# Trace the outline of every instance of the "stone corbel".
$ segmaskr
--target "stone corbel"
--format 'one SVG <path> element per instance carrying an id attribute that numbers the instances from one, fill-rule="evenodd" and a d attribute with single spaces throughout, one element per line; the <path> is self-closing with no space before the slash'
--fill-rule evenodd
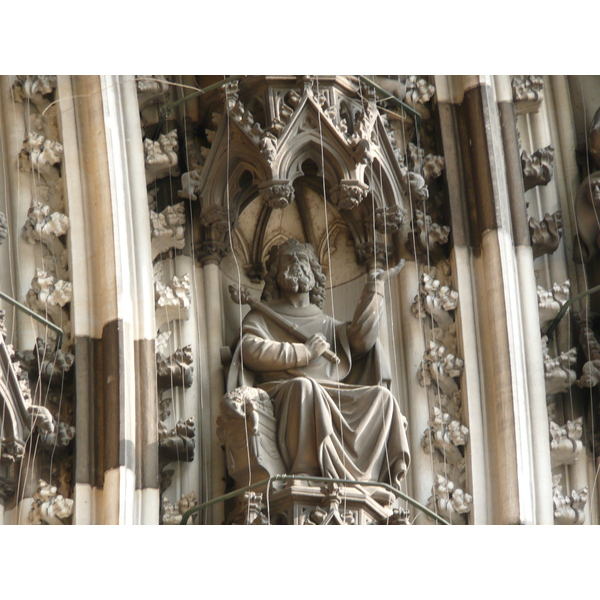
<path id="1" fill-rule="evenodd" d="M 163 467 L 173 462 L 192 462 L 194 458 L 195 442 L 195 425 L 193 417 L 184 421 L 180 419 L 173 429 L 169 429 L 162 421 L 159 421 L 159 457 L 161 466 Z"/>
<path id="2" fill-rule="evenodd" d="M 448 312 L 457 309 L 458 301 L 458 293 L 447 286 L 442 286 L 440 281 L 432 277 L 426 273 L 422 273 L 419 291 L 419 295 L 415 296 L 414 302 L 411 308 L 412 312 L 416 317 L 425 318 L 426 314 L 431 315 L 439 326 L 444 329 L 448 329 L 454 322 L 453 317 Z"/>
<path id="3" fill-rule="evenodd" d="M 161 212 L 150 211 L 151 233 L 152 259 L 172 248 L 180 250 L 184 248 L 185 244 L 185 227 L 186 223 L 185 208 L 184 201 L 172 206 L 168 206 Z"/>
<path id="4" fill-rule="evenodd" d="M 568 352 L 559 354 L 557 357 L 551 357 L 548 348 L 548 339 L 546 335 L 541 338 L 546 384 L 546 395 L 549 396 L 560 393 L 566 392 L 573 384 L 577 378 L 576 372 L 570 368 L 577 360 L 577 352 L 576 348 L 572 348 Z"/>
<path id="5" fill-rule="evenodd" d="M 563 233 L 563 224 L 561 211 L 557 211 L 551 215 L 547 212 L 543 220 L 539 221 L 532 216 L 529 220 L 529 224 L 530 236 L 534 260 L 545 254 L 551 254 L 556 251 L 560 243 Z"/>
<path id="6" fill-rule="evenodd" d="M 472 496 L 456 486 L 452 481 L 441 475 L 436 475 L 434 486 L 432 488 L 432 496 L 428 499 L 427 506 L 428 508 L 454 525 L 466 524 L 466 515 L 470 512 L 473 500 Z"/>
<path id="7" fill-rule="evenodd" d="M 570 495 L 564 496 L 562 493 L 562 487 L 560 484 L 562 474 L 553 475 L 553 493 L 554 515 L 554 521 L 555 525 L 582 525 L 585 521 L 585 514 L 584 510 L 588 497 L 588 488 L 585 487 L 577 491 L 573 490 Z"/>
<path id="8" fill-rule="evenodd" d="M 52 525 L 65 525 L 67 519 L 72 516 L 74 508 L 74 500 L 66 498 L 59 494 L 56 486 L 52 486 L 40 479 L 38 483 L 38 488 L 34 495 L 30 514 L 32 525 L 39 525 L 43 524 Z"/>
<path id="9" fill-rule="evenodd" d="M 51 318 L 53 322 L 61 327 L 65 333 L 65 340 L 70 337 L 71 325 L 68 313 L 64 308 L 66 304 L 70 303 L 72 299 L 72 283 L 62 280 L 57 280 L 45 270 L 40 269 L 36 269 L 36 275 L 32 280 L 31 287 L 26 296 L 26 304 L 33 310 L 42 316 Z M 54 335 L 50 331 L 49 336 Z"/>
<path id="10" fill-rule="evenodd" d="M 544 80 L 542 76 L 536 76 L 530 75 L 522 78 L 518 77 L 514 77 L 511 82 L 513 95 L 513 100 L 516 114 L 518 115 L 538 112 L 544 99 Z"/>
<path id="11" fill-rule="evenodd" d="M 525 192 L 537 186 L 545 186 L 551 181 L 553 172 L 554 162 L 554 146 L 550 145 L 535 151 L 531 156 L 527 151 L 523 151 L 521 155 L 521 162 Z"/>
<path id="12" fill-rule="evenodd" d="M 158 281 L 154 283 L 155 297 L 155 322 L 157 330 L 168 323 L 174 320 L 189 320 L 190 316 L 191 296 L 191 286 L 188 273 L 181 277 L 173 276 L 171 282 L 167 284 Z"/>
<path id="13" fill-rule="evenodd" d="M 60 238 L 68 233 L 69 225 L 69 218 L 65 215 L 58 212 L 52 212 L 50 206 L 33 200 L 27 215 L 27 220 L 22 230 L 23 238 L 30 244 L 34 245 L 38 243 L 44 244 L 48 249 L 56 267 L 56 276 L 61 279 L 66 279 L 67 275 L 68 262 L 66 248 Z"/>
<path id="14" fill-rule="evenodd" d="M 340 209 L 351 210 L 360 204 L 364 200 L 367 195 L 369 190 L 369 186 L 357 180 L 341 180 L 340 184 L 331 189 L 330 197 L 333 204 Z"/>
<path id="15" fill-rule="evenodd" d="M 551 290 L 547 290 L 541 286 L 537 285 L 538 305 L 540 327 L 544 327 L 544 325 L 554 320 L 560 311 L 563 305 L 568 301 L 570 290 L 570 281 L 568 280 L 562 284 L 554 283 Z"/>
<path id="16" fill-rule="evenodd" d="M 444 394 L 451 396 L 459 389 L 457 383 L 454 378 L 459 378 L 462 374 L 464 364 L 462 360 L 454 355 L 448 352 L 444 346 L 435 341 L 430 341 L 426 351 L 425 351 L 419 372 L 419 379 L 422 386 L 425 387 L 435 383 Z"/>
<path id="17" fill-rule="evenodd" d="M 422 445 L 425 451 L 429 453 L 433 453 L 437 449 L 448 463 L 454 464 L 463 458 L 459 446 L 464 446 L 468 440 L 469 431 L 467 427 L 437 406 L 431 408 L 430 418 L 428 422 L 429 428 L 425 430 Z"/>
<path id="18" fill-rule="evenodd" d="M 380 234 L 385 235 L 397 233 L 401 228 L 405 219 L 405 211 L 400 206 L 396 205 L 394 206 L 379 207 L 375 209 L 375 228 Z"/>
<path id="19" fill-rule="evenodd" d="M 169 175 L 176 177 L 180 175 L 178 168 L 178 140 L 176 128 L 167 134 L 161 134 L 156 142 L 148 138 L 144 139 L 144 154 L 146 170 L 146 183 L 149 184 L 157 180 L 165 177 Z"/>
<path id="20" fill-rule="evenodd" d="M 159 392 L 169 389 L 173 386 L 178 386 L 191 387 L 193 380 L 193 354 L 191 344 L 179 349 L 168 357 L 159 352 L 156 355 L 157 385 Z"/>
<path id="21" fill-rule="evenodd" d="M 43 97 L 50 95 L 57 86 L 57 76 L 53 75 L 35 75 L 33 76 L 18 76 L 12 87 L 14 95 L 14 99 L 18 102 L 22 102 L 25 100 L 32 102 L 41 114 L 48 106 L 51 100 Z"/>
<path id="22" fill-rule="evenodd" d="M 149 76 L 136 76 L 136 82 L 138 102 L 140 111 L 149 105 L 164 101 L 169 92 L 169 83 L 164 76 Z"/>
<path id="23" fill-rule="evenodd" d="M 12 360 L 19 363 L 22 370 L 26 371 L 30 379 L 35 380 L 39 377 L 46 382 L 61 385 L 65 375 L 70 369 L 74 363 L 74 355 L 59 349 L 56 351 L 40 337 L 38 337 L 33 351 L 23 351 L 17 350 L 13 355 Z"/>
<path id="24" fill-rule="evenodd" d="M 561 465 L 570 465 L 576 463 L 583 449 L 583 444 L 581 439 L 583 432 L 583 416 L 573 421 L 568 420 L 564 426 L 560 426 L 551 420 L 549 425 L 551 441 L 550 443 L 552 463 L 553 467 Z"/>
<path id="25" fill-rule="evenodd" d="M 166 525 L 178 525 L 181 523 L 184 513 L 198 504 L 195 493 L 193 492 L 181 496 L 180 500 L 173 505 L 169 502 L 167 498 L 163 498 L 161 517 L 161 524 Z M 195 524 L 196 514 L 193 514 L 187 522 L 187 525 L 191 525 Z"/>
<path id="26" fill-rule="evenodd" d="M 433 223 L 431 217 L 418 210 L 415 210 L 412 225 L 412 230 L 409 234 L 406 245 L 409 252 L 414 255 L 416 250 L 416 254 L 430 253 L 438 250 L 440 246 L 448 243 L 449 236 L 451 229 L 447 226 L 441 226 L 436 223 Z"/>
<path id="27" fill-rule="evenodd" d="M 579 321 L 580 332 L 579 337 L 579 342 L 582 348 L 587 361 L 582 368 L 582 376 L 577 382 L 579 387 L 591 388 L 596 386 L 600 381 L 600 343 L 596 337 L 590 320 L 580 318 Z"/>
<path id="28" fill-rule="evenodd" d="M 20 169 L 26 172 L 36 171 L 41 175 L 50 187 L 54 187 L 60 178 L 60 173 L 56 165 L 62 161 L 63 153 L 63 146 L 57 141 L 49 139 L 44 135 L 33 131 L 28 131 L 27 136 L 23 143 L 23 148 L 19 155 L 19 165 Z"/>
<path id="29" fill-rule="evenodd" d="M 435 87 L 423 78 L 419 78 L 419 76 L 412 75 L 407 77 L 404 83 L 406 91 L 404 98 L 405 102 L 417 110 L 425 120 L 430 117 L 430 113 L 425 105 L 430 101 L 435 93 Z"/>
<path id="30" fill-rule="evenodd" d="M 200 260 L 208 258 L 219 262 L 230 252 L 229 233 L 237 226 L 237 214 L 228 211 L 226 207 L 213 204 L 203 207 L 200 216 L 199 222 L 201 227 L 202 239 L 197 245 L 197 252 Z"/>
<path id="31" fill-rule="evenodd" d="M 64 448 L 68 446 L 75 437 L 76 430 L 74 426 L 70 426 L 60 420 L 52 432 L 43 433 L 39 435 L 40 446 L 47 451 L 53 451 L 58 448 Z"/>
<path id="32" fill-rule="evenodd" d="M 272 180 L 259 185 L 260 194 L 266 205 L 272 208 L 284 208 L 293 202 L 295 196 L 295 192 L 293 186 L 289 180 Z"/>

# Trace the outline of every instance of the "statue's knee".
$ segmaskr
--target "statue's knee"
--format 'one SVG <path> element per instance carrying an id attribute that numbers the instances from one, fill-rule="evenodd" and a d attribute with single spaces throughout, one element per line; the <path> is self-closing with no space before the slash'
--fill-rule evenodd
<path id="1" fill-rule="evenodd" d="M 287 390 L 294 402 L 304 405 L 308 403 L 313 404 L 313 385 L 310 379 L 303 377 L 298 377 L 289 381 Z"/>

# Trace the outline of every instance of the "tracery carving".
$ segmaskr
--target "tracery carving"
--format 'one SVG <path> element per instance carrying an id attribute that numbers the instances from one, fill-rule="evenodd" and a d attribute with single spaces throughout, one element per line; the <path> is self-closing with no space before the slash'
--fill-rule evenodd
<path id="1" fill-rule="evenodd" d="M 552 419 L 549 424 L 551 441 L 550 445 L 551 451 L 551 457 L 553 466 L 574 464 L 579 458 L 583 449 L 583 443 L 580 441 L 583 433 L 583 417 L 579 417 L 574 421 L 569 420 L 562 426 L 557 425 Z"/>
<path id="2" fill-rule="evenodd" d="M 66 498 L 59 494 L 56 486 L 53 486 L 40 479 L 38 483 L 38 488 L 34 495 L 30 515 L 31 521 L 33 525 L 65 525 L 67 519 L 72 516 L 74 509 L 74 500 Z"/>
<path id="3" fill-rule="evenodd" d="M 186 223 L 185 206 L 184 201 L 166 208 L 160 214 L 150 209 L 150 214 L 152 246 L 152 254 L 154 258 L 172 248 L 180 250 L 184 248 L 185 244 L 185 227 Z"/>
<path id="4" fill-rule="evenodd" d="M 585 521 L 585 514 L 584 510 L 588 497 L 588 488 L 585 487 L 577 491 L 572 490 L 571 495 L 564 496 L 562 492 L 562 486 L 559 484 L 562 478 L 562 474 L 553 475 L 553 492 L 554 514 L 554 523 L 557 525 L 582 525 Z"/>
<path id="5" fill-rule="evenodd" d="M 539 221 L 532 216 L 529 220 L 529 224 L 530 236 L 534 260 L 545 254 L 551 254 L 556 251 L 560 243 L 563 233 L 562 211 L 557 211 L 551 215 L 547 212 L 543 220 Z"/>
<path id="6" fill-rule="evenodd" d="M 179 501 L 174 505 L 169 502 L 167 498 L 163 498 L 161 517 L 161 523 L 164 525 L 178 525 L 181 523 L 184 513 L 198 504 L 195 493 L 193 491 L 186 495 L 182 495 Z M 187 521 L 187 525 L 191 525 L 195 524 L 196 516 L 197 513 L 191 516 Z"/>
<path id="7" fill-rule="evenodd" d="M 432 511 L 441 516 L 449 522 L 456 525 L 462 524 L 466 524 L 466 515 L 470 512 L 472 505 L 472 496 L 456 486 L 454 482 L 443 476 L 438 474 L 435 478 L 435 482 L 432 488 L 432 496 L 428 499 L 427 506 Z"/>
<path id="8" fill-rule="evenodd" d="M 536 150 L 531 156 L 525 149 L 521 155 L 521 162 L 525 192 L 537 186 L 545 186 L 551 181 L 554 167 L 554 145 L 549 146 Z"/>
<path id="9" fill-rule="evenodd" d="M 546 395 L 549 396 L 554 394 L 566 392 L 577 379 L 577 373 L 570 367 L 576 363 L 577 359 L 577 349 L 573 348 L 565 353 L 561 353 L 556 357 L 551 357 L 548 345 L 548 339 L 546 335 L 541 338 L 546 384 Z"/>
<path id="10" fill-rule="evenodd" d="M 547 290 L 541 286 L 537 285 L 538 304 L 539 318 L 541 327 L 554 320 L 560 311 L 563 305 L 568 301 L 570 292 L 570 281 L 568 280 L 562 284 L 554 283 L 551 290 Z"/>
<path id="11" fill-rule="evenodd" d="M 516 115 L 531 113 L 538 113 L 544 98 L 544 80 L 542 76 L 535 76 L 531 75 L 523 77 L 514 77 L 511 82 L 512 85 L 513 99 Z"/>
<path id="12" fill-rule="evenodd" d="M 191 298 L 189 274 L 186 274 L 182 277 L 173 276 L 170 283 L 166 284 L 156 280 L 154 284 L 155 296 L 155 320 L 156 328 L 159 329 L 168 323 L 174 320 L 189 320 L 190 314 Z"/>
<path id="13" fill-rule="evenodd" d="M 178 168 L 178 140 L 176 128 L 167 134 L 161 134 L 156 142 L 148 138 L 144 139 L 144 153 L 146 169 L 146 183 L 149 184 L 157 180 L 165 177 L 169 175 L 176 177 L 180 175 Z"/>

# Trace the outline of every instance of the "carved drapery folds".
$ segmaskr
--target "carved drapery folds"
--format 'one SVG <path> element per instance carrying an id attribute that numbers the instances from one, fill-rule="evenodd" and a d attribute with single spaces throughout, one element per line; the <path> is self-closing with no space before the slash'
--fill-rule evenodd
<path id="1" fill-rule="evenodd" d="M 588 263 L 597 256 L 600 250 L 599 240 L 600 230 L 598 223 L 597 215 L 600 210 L 600 171 L 596 171 L 584 180 L 578 190 L 575 206 L 576 222 L 576 233 L 573 245 L 573 261 L 580 264 Z"/>
<path id="2" fill-rule="evenodd" d="M 523 77 L 513 77 L 512 82 L 513 99 L 516 115 L 538 112 L 544 99 L 544 80 L 542 76 L 535 76 L 531 75 Z"/>
<path id="3" fill-rule="evenodd" d="M 546 254 L 551 254 L 556 251 L 560 243 L 563 233 L 562 211 L 558 211 L 550 215 L 547 212 L 543 220 L 539 221 L 532 216 L 529 220 L 529 224 L 530 236 L 534 259 Z"/>
<path id="4" fill-rule="evenodd" d="M 554 146 L 550 145 L 549 146 L 536 150 L 531 156 L 527 151 L 523 151 L 521 155 L 521 161 L 525 191 L 527 191 L 537 186 L 545 186 L 551 181 L 554 167 Z"/>
<path id="5" fill-rule="evenodd" d="M 562 492 L 562 487 L 560 483 L 563 475 L 559 474 L 553 476 L 553 493 L 554 515 L 554 523 L 557 525 L 582 525 L 585 521 L 585 514 L 584 510 L 588 497 L 588 488 L 585 487 L 577 491 L 573 489 L 570 495 L 564 496 Z"/>

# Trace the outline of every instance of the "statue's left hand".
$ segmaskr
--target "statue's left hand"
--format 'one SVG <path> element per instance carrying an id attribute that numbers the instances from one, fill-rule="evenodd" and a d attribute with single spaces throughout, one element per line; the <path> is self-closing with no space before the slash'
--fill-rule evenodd
<path id="1" fill-rule="evenodd" d="M 398 275 L 406 263 L 404 259 L 400 259 L 395 267 L 388 270 L 380 269 L 376 269 L 370 272 L 368 278 L 368 282 L 374 282 L 378 281 L 385 282 L 390 279 Z"/>

